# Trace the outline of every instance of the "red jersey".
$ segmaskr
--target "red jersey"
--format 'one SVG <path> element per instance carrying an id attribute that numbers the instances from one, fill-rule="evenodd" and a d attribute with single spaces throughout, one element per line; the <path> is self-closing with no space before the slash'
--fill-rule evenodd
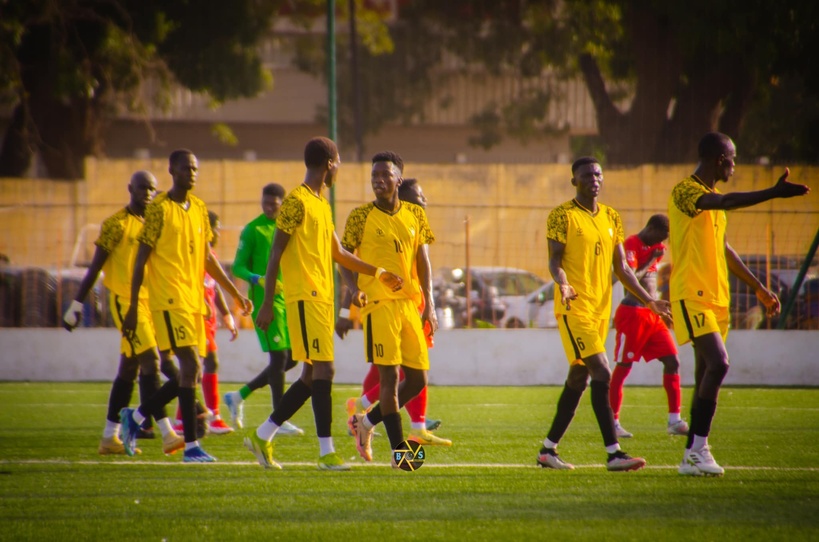
<path id="1" fill-rule="evenodd" d="M 624 248 L 628 265 L 635 270 L 642 266 L 651 258 L 654 251 L 660 249 L 665 249 L 665 245 L 661 242 L 650 246 L 645 244 L 640 240 L 639 236 L 635 234 L 626 238 L 624 242 Z M 656 272 L 658 263 L 662 260 L 662 255 L 648 268 L 647 272 Z"/>

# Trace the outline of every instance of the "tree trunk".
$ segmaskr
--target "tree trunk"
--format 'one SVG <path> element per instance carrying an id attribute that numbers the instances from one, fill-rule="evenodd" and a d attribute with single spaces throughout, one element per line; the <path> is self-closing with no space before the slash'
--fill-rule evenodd
<path id="1" fill-rule="evenodd" d="M 31 165 L 34 153 L 32 148 L 29 128 L 30 118 L 24 101 L 15 107 L 11 120 L 3 139 L 2 147 L 0 147 L 0 177 L 24 177 Z"/>

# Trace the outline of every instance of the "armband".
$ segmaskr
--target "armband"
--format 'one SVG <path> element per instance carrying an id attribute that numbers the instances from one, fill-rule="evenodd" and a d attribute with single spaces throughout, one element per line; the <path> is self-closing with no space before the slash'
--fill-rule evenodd
<path id="1" fill-rule="evenodd" d="M 341 308 L 339 311 L 339 318 L 343 318 L 348 319 L 350 318 L 350 309 L 348 308 Z"/>
<path id="2" fill-rule="evenodd" d="M 385 273 L 387 271 L 382 267 L 378 267 L 375 272 L 375 277 L 378 279 L 380 279 L 381 275 Z"/>

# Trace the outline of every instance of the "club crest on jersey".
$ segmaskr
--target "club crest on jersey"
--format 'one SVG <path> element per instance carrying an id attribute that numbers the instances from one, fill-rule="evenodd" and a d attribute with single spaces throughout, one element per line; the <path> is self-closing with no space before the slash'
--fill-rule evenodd
<path id="1" fill-rule="evenodd" d="M 583 231 L 582 228 L 579 227 L 578 226 L 576 235 L 578 236 L 582 236 L 583 235 Z"/>
<path id="2" fill-rule="evenodd" d="M 379 237 L 383 237 L 384 235 L 384 231 L 380 228 L 376 228 L 375 232 Z"/>

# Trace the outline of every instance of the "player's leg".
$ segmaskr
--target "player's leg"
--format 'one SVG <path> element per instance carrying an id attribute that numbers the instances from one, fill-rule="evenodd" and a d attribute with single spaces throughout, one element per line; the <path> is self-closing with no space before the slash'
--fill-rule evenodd
<path id="1" fill-rule="evenodd" d="M 609 394 L 609 402 L 613 413 L 616 433 L 618 438 L 630 438 L 634 436 L 620 425 L 620 411 L 623 400 L 623 390 L 625 381 L 630 373 L 633 363 L 616 363 L 615 367 L 612 373 Z"/>
<path id="2" fill-rule="evenodd" d="M 105 426 L 98 450 L 100 455 L 117 454 L 126 454 L 125 449 L 119 437 L 120 427 L 120 410 L 127 407 L 131 398 L 138 368 L 138 363 L 135 357 L 128 357 L 121 353 L 117 375 L 112 384 L 109 396 L 108 407 Z"/>
<path id="3" fill-rule="evenodd" d="M 202 361 L 203 366 L 202 383 L 202 392 L 205 400 L 205 404 L 211 413 L 208 423 L 208 427 L 211 432 L 215 434 L 225 434 L 233 432 L 233 428 L 226 424 L 220 415 L 218 377 L 219 361 L 217 349 L 209 350 Z"/>
<path id="4" fill-rule="evenodd" d="M 663 386 L 667 396 L 668 410 L 668 414 L 667 433 L 674 435 L 688 435 L 688 425 L 681 417 L 681 389 L 679 369 L 680 363 L 677 355 L 669 355 L 658 358 L 663 365 Z"/>
<path id="5" fill-rule="evenodd" d="M 297 364 L 291 357 L 291 352 L 289 348 L 282 350 L 274 350 L 270 352 L 270 361 L 268 373 L 267 373 L 274 409 L 280 404 L 285 390 L 285 372 Z M 279 435 L 294 435 L 299 436 L 304 434 L 303 430 L 286 419 L 281 426 L 278 432 Z"/>

